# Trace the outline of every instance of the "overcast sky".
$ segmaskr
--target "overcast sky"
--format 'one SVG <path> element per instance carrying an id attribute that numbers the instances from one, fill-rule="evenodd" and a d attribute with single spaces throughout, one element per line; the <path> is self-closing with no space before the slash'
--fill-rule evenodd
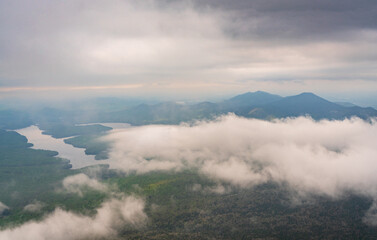
<path id="1" fill-rule="evenodd" d="M 47 0 L 1 0 L 0 5 L 0 94 L 35 93 L 56 91 L 93 92 L 118 92 L 140 95 L 146 94 L 159 95 L 218 95 L 260 90 L 281 94 L 292 94 L 308 91 L 340 99 L 363 97 L 373 103 L 377 94 L 377 4 L 375 0 L 231 0 L 151 1 Z"/>

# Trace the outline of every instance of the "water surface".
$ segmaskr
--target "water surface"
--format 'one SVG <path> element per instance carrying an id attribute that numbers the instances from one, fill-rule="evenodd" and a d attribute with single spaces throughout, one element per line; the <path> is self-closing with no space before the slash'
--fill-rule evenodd
<path id="1" fill-rule="evenodd" d="M 76 169 L 88 166 L 100 164 L 108 164 L 107 160 L 95 160 L 94 155 L 85 155 L 85 149 L 73 147 L 73 146 L 64 142 L 65 137 L 60 139 L 54 138 L 49 135 L 44 135 L 40 129 L 34 125 L 29 127 L 17 130 L 15 131 L 27 138 L 29 143 L 32 143 L 34 149 L 41 149 L 46 150 L 57 151 L 58 153 L 57 157 L 68 159 L 72 165 L 72 169 Z"/>

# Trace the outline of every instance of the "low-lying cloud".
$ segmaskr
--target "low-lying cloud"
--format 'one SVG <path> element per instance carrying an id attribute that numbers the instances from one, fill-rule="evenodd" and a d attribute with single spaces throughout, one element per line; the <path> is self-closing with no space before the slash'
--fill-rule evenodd
<path id="1" fill-rule="evenodd" d="M 66 191 L 72 193 L 76 193 L 80 196 L 83 196 L 83 189 L 88 188 L 104 192 L 108 190 L 106 185 L 100 182 L 93 178 L 90 178 L 86 175 L 82 173 L 67 177 L 62 181 L 63 189 Z"/>
<path id="2" fill-rule="evenodd" d="M 3 214 L 4 211 L 10 208 L 6 205 L 4 203 L 0 202 L 0 215 Z"/>
<path id="3" fill-rule="evenodd" d="M 270 181 L 286 185 L 299 197 L 309 196 L 313 194 L 339 198 L 347 192 L 352 192 L 377 199 L 377 145 L 377 124 L 375 119 L 369 122 L 356 118 L 339 121 L 322 120 L 318 122 L 306 117 L 269 121 L 239 118 L 233 115 L 228 115 L 211 122 L 200 122 L 194 125 L 166 126 L 146 126 L 132 128 L 110 134 L 107 139 L 113 141 L 111 155 L 112 167 L 119 168 L 127 172 L 143 173 L 158 170 L 174 170 L 178 171 L 187 168 L 195 168 L 201 173 L 211 178 L 239 187 L 250 187 Z"/>
<path id="4" fill-rule="evenodd" d="M 31 212 L 40 212 L 45 205 L 45 204 L 39 201 L 35 201 L 29 204 L 24 207 L 24 211 Z"/>
<path id="5" fill-rule="evenodd" d="M 93 217 L 77 214 L 59 209 L 55 210 L 52 214 L 48 215 L 45 219 L 39 222 L 29 222 L 13 229 L 7 229 L 0 232 L 0 239 L 5 240 L 24 240 L 26 235 L 28 240 L 46 240 L 53 239 L 60 240 L 83 239 L 96 239 L 106 237 L 115 236 L 120 228 L 126 226 L 137 228 L 141 227 L 145 222 L 147 218 L 144 212 L 144 201 L 132 196 L 116 199 L 112 199 L 106 202 L 97 210 L 97 214 Z"/>

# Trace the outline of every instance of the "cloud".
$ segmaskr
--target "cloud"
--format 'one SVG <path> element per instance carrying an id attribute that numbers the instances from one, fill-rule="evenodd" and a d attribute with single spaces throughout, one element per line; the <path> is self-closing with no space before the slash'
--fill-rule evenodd
<path id="1" fill-rule="evenodd" d="M 221 184 L 216 184 L 215 186 L 211 186 L 203 187 L 202 185 L 198 184 L 194 184 L 191 189 L 192 191 L 196 192 L 209 193 L 223 194 L 231 192 L 232 189 L 228 186 L 225 186 Z"/>
<path id="2" fill-rule="evenodd" d="M 43 203 L 38 201 L 34 201 L 34 202 L 29 204 L 24 207 L 24 211 L 33 212 L 37 212 L 41 211 L 41 209 L 46 205 Z"/>
<path id="3" fill-rule="evenodd" d="M 78 194 L 79 196 L 83 196 L 83 189 L 88 188 L 94 189 L 95 190 L 104 192 L 108 190 L 107 186 L 105 184 L 101 183 L 95 179 L 94 178 L 90 178 L 86 175 L 82 173 L 66 177 L 62 182 L 63 189 L 68 192 Z"/>
<path id="4" fill-rule="evenodd" d="M 115 236 L 120 228 L 127 226 L 134 228 L 138 228 L 143 225 L 147 218 L 144 212 L 144 201 L 132 196 L 116 199 L 112 199 L 104 203 L 97 210 L 97 214 L 93 217 L 81 215 L 59 209 L 57 209 L 51 214 L 45 217 L 42 221 L 36 222 L 28 222 L 18 227 L 0 231 L 0 239 L 7 240 L 20 240 L 26 238 L 32 240 L 46 240 L 51 239 L 62 240 L 85 239 L 94 239 Z"/>
<path id="5" fill-rule="evenodd" d="M 309 0 L 288 0 L 284 1 L 242 0 L 229 1 L 193 0 L 199 6 L 208 5 L 217 9 L 221 9 L 231 12 L 234 21 L 230 23 L 229 31 L 239 37 L 250 37 L 254 35 L 266 38 L 277 37 L 281 39 L 291 39 L 295 41 L 299 41 L 318 38 L 327 39 L 341 36 L 345 32 L 355 29 L 376 29 L 377 27 L 375 14 L 373 14 L 377 8 L 372 0 L 364 0 L 356 2 L 351 0 L 341 1 L 333 1 L 319 0 L 314 2 Z M 241 26 L 242 20 L 244 24 Z"/>
<path id="6" fill-rule="evenodd" d="M 213 122 L 200 122 L 192 126 L 188 125 L 172 126 L 146 126 L 130 128 L 123 131 L 111 133 L 107 138 L 113 142 L 110 158 L 111 166 L 129 172 L 143 173 L 156 170 L 172 170 L 179 171 L 186 168 L 197 168 L 199 172 L 217 181 L 219 180 L 237 187 L 246 188 L 271 181 L 281 184 L 288 185 L 294 194 L 300 197 L 306 197 L 314 194 L 337 198 L 342 197 L 345 193 L 350 192 L 377 199 L 377 161 L 377 149 L 375 144 L 377 140 L 377 123 L 375 119 L 369 122 L 356 118 L 339 121 L 322 120 L 318 122 L 306 117 L 268 121 L 240 118 L 233 115 L 224 116 Z"/>
<path id="7" fill-rule="evenodd" d="M 1 202 L 0 203 L 0 215 L 6 210 L 10 209 L 9 208 L 8 206 Z"/>
<path id="8" fill-rule="evenodd" d="M 74 89 L 81 91 L 108 91 L 135 94 L 166 92 L 173 94 L 177 89 L 187 93 L 190 89 L 205 95 L 215 87 L 218 91 L 235 92 L 247 89 L 263 89 L 271 91 L 289 91 L 293 88 L 308 91 L 315 85 L 322 92 L 329 91 L 326 80 L 335 85 L 330 91 L 352 91 L 356 84 L 348 85 L 348 81 L 361 81 L 358 87 L 365 92 L 376 88 L 376 71 L 377 53 L 375 47 L 377 43 L 376 4 L 372 1 L 305 1 L 291 0 L 287 2 L 254 0 L 222 1 L 115 1 L 110 2 L 81 0 L 73 2 L 39 0 L 34 2 L 5 0 L 0 3 L 0 85 L 3 92 L 63 91 L 72 93 Z"/>
<path id="9" fill-rule="evenodd" d="M 106 84 L 103 78 L 97 76 L 106 76 L 114 84 L 129 84 L 130 78 L 138 84 L 145 82 L 147 76 L 152 75 L 162 81 L 160 74 L 167 74 L 175 69 L 185 72 L 197 68 L 198 64 L 206 64 L 219 61 L 210 55 L 199 54 L 204 48 L 208 51 L 217 51 L 221 46 L 225 48 L 216 22 L 217 18 L 212 14 L 202 14 L 184 3 L 165 8 L 160 8 L 157 1 L 140 2 L 128 1 L 116 1 L 109 3 L 98 1 L 82 1 L 73 3 L 50 1 L 40 1 L 36 4 L 26 4 L 21 6 L 12 2 L 1 4 L 1 14 L 5 20 L 0 25 L 4 27 L 2 33 L 8 33 L 8 37 L 2 38 L 1 51 L 7 53 L 0 60 L 0 68 L 5 71 L 2 75 L 5 84 L 12 85 L 26 85 L 30 86 L 41 85 L 55 86 L 66 85 L 64 81 L 70 76 L 72 80 L 68 80 L 68 85 L 76 85 L 74 79 L 80 79 L 81 85 L 91 85 Z M 15 63 L 18 59 L 20 65 L 24 72 L 19 74 L 15 70 Z M 27 29 L 32 26 L 38 26 L 33 32 Z M 44 64 L 36 64 L 35 58 L 39 59 Z M 20 18 L 20 8 L 26 10 Z M 5 78 L 11 78 L 14 82 L 7 82 Z M 51 81 L 50 75 L 54 76 L 55 81 Z M 30 37 L 28 42 L 24 41 L 25 37 Z M 14 27 L 18 27 L 20 31 L 14 31 Z M 64 16 L 60 20 L 55 16 Z M 27 78 L 24 73 L 30 74 Z M 63 52 L 61 46 L 66 48 Z M 175 60 L 180 57 L 180 61 Z M 126 75 L 129 80 L 125 80 Z"/>

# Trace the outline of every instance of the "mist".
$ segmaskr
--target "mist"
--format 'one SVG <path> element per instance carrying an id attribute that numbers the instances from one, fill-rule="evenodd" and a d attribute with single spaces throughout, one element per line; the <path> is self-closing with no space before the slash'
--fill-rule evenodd
<path id="1" fill-rule="evenodd" d="M 106 185 L 93 178 L 90 178 L 86 175 L 82 173 L 74 175 L 65 178 L 62 182 L 64 192 L 65 191 L 71 193 L 75 193 L 79 195 L 79 196 L 83 196 L 83 188 L 88 188 L 99 191 L 104 192 L 108 191 L 108 189 Z"/>
<path id="2" fill-rule="evenodd" d="M 112 95 L 153 96 L 177 98 L 184 96 L 188 98 L 215 96 L 237 93 L 246 89 L 254 91 L 260 89 L 288 94 L 299 91 L 313 91 L 329 95 L 336 93 L 350 97 L 356 92 L 376 95 L 376 45 L 375 2 L 367 0 L 359 1 L 291 1 L 284 4 L 278 1 L 266 2 L 257 0 L 216 1 L 116 1 L 108 2 L 83 0 L 72 2 L 38 0 L 34 2 L 5 0 L 0 3 L 0 82 L 1 95 L 36 98 L 44 94 L 46 99 L 60 96 L 75 96 Z"/>
<path id="3" fill-rule="evenodd" d="M 10 208 L 6 205 L 4 203 L 0 202 L 0 215 L 3 214 L 4 211 Z"/>
<path id="4" fill-rule="evenodd" d="M 45 204 L 39 201 L 33 201 L 33 202 L 29 204 L 24 207 L 24 211 L 33 212 L 40 212 L 45 205 Z"/>
<path id="5" fill-rule="evenodd" d="M 0 5 L 0 177 L 0 240 L 20 239 L 110 239 L 129 234 L 133 238 L 243 238 L 262 238 L 310 235 L 324 237 L 377 236 L 377 5 L 375 0 L 284 0 L 151 0 L 143 1 L 121 0 L 108 1 L 90 0 L 63 1 L 59 0 L 1 0 Z M 292 212 L 284 210 L 295 207 Z"/>
<path id="6" fill-rule="evenodd" d="M 106 237 L 113 237 L 117 235 L 119 229 L 126 227 L 139 228 L 143 226 L 147 218 L 144 212 L 144 202 L 142 199 L 132 196 L 118 198 L 114 198 L 104 202 L 100 208 L 96 209 L 96 215 L 91 217 L 60 209 L 57 209 L 52 213 L 47 216 L 41 221 L 36 221 L 28 222 L 18 227 L 7 229 L 0 231 L 0 239 L 5 240 L 21 240 L 26 238 L 32 240 L 45 240 L 54 239 L 59 240 L 84 239 L 96 239 Z"/>
<path id="7" fill-rule="evenodd" d="M 145 225 L 148 218 L 144 211 L 145 201 L 141 198 L 133 195 L 127 196 L 121 193 L 112 192 L 106 184 L 100 182 L 92 176 L 89 178 L 87 174 L 80 173 L 75 175 L 69 176 L 63 179 L 61 183 L 62 187 L 56 190 L 61 193 L 71 193 L 76 194 L 82 197 L 87 189 L 108 193 L 109 198 L 103 202 L 99 208 L 95 209 L 95 215 L 84 215 L 58 207 L 51 213 L 47 214 L 39 221 L 29 221 L 19 226 L 9 227 L 0 231 L 0 239 L 5 240 L 12 240 L 25 239 L 25 235 L 29 239 L 33 240 L 64 239 L 93 239 L 115 237 L 121 229 L 141 229 Z M 42 202 L 35 200 L 22 209 L 26 212 L 40 212 L 46 206 Z M 0 202 L 0 213 L 9 207 Z M 93 168 L 89 173 L 94 174 L 99 171 L 97 168 Z"/>
<path id="8" fill-rule="evenodd" d="M 110 155 L 111 167 L 121 169 L 126 172 L 141 174 L 152 171 L 180 171 L 186 169 L 196 169 L 202 174 L 214 180 L 229 184 L 238 188 L 248 188 L 271 181 L 288 187 L 295 197 L 304 198 L 316 195 L 338 199 L 350 192 L 377 199 L 377 150 L 376 146 L 377 138 L 377 123 L 375 119 L 368 122 L 357 118 L 335 121 L 328 120 L 316 121 L 308 117 L 291 118 L 269 121 L 241 118 L 233 115 L 219 117 L 216 121 L 201 121 L 192 125 L 184 124 L 177 126 L 166 126 L 158 125 L 135 127 L 112 133 L 105 138 L 113 143 Z"/>

